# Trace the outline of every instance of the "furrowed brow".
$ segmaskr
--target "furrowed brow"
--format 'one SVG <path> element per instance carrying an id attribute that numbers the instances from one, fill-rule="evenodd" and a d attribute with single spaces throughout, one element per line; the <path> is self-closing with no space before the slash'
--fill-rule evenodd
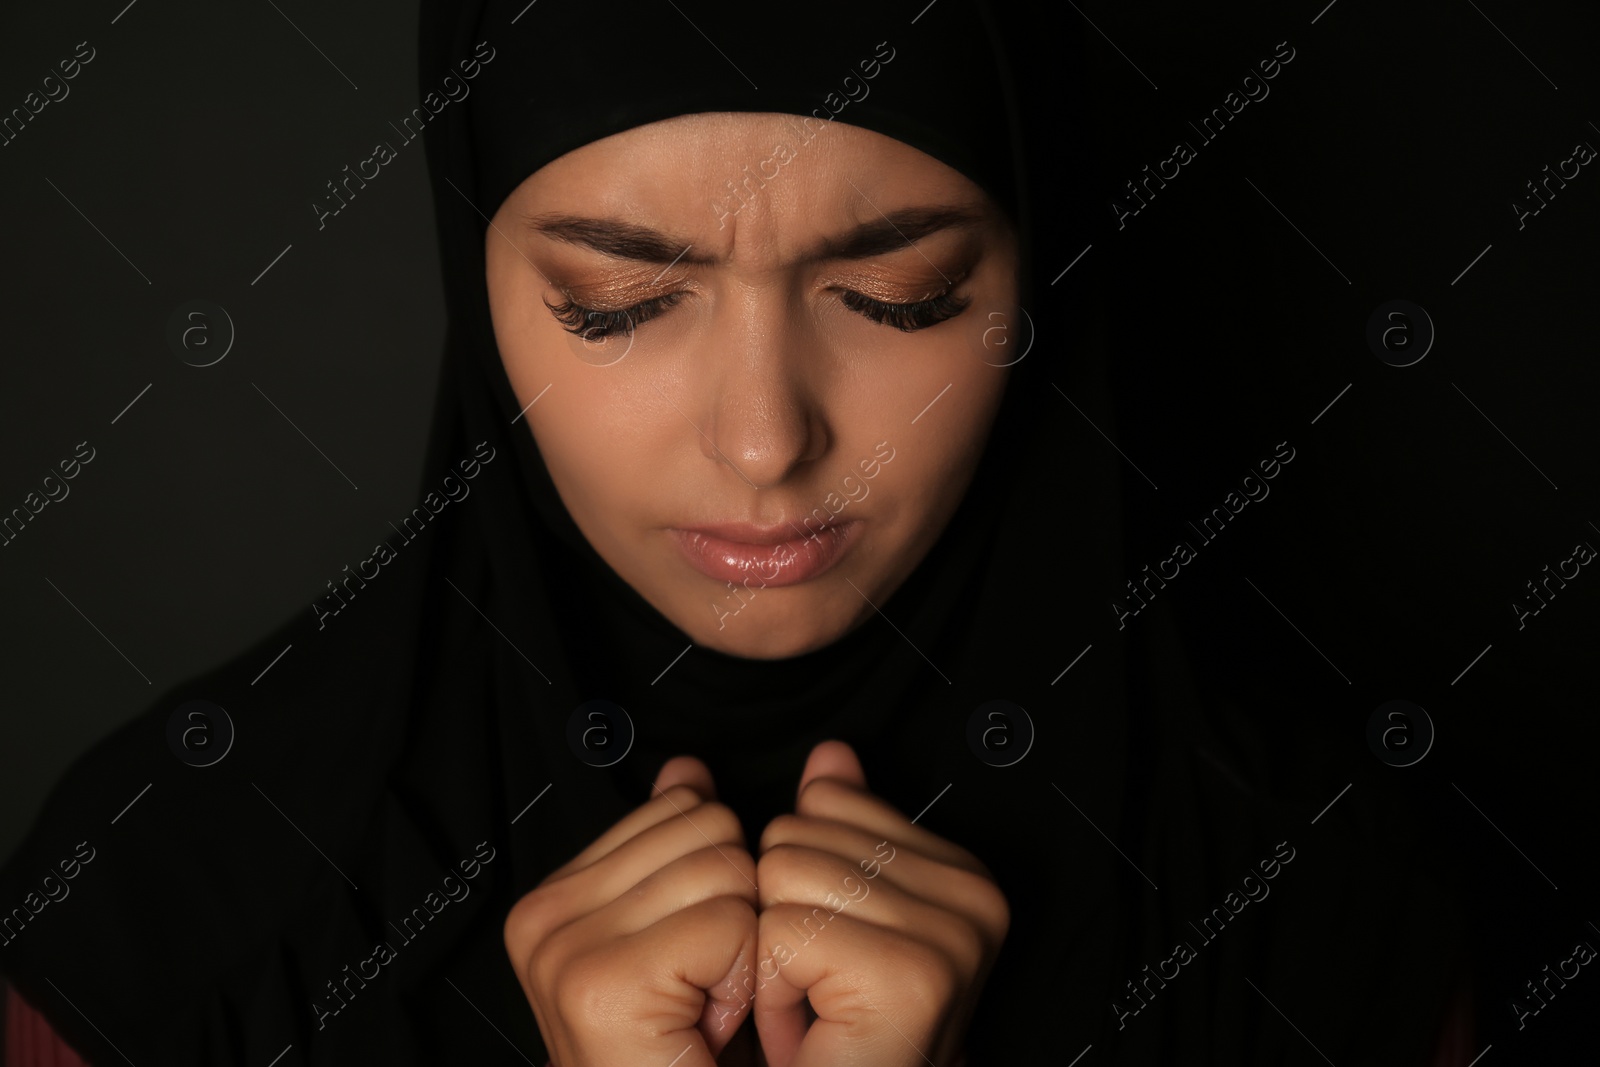
<path id="1" fill-rule="evenodd" d="M 685 254 L 693 243 L 646 227 L 618 220 L 567 215 L 537 215 L 527 217 L 527 223 L 534 231 L 567 243 L 583 245 L 601 253 L 618 258 L 645 262 L 666 264 L 678 261 L 704 265 L 716 262 L 711 256 Z"/>
<path id="2" fill-rule="evenodd" d="M 657 230 L 620 220 L 560 214 L 527 215 L 526 222 L 533 231 L 567 243 L 581 245 L 615 258 L 662 264 L 682 262 L 713 266 L 719 258 L 706 254 L 688 254 L 693 242 Z M 823 239 L 801 258 L 805 261 L 864 259 L 899 251 L 930 235 L 948 229 L 972 226 L 985 221 L 984 213 L 970 208 L 946 206 L 902 208 L 861 224 L 841 234 Z"/>
<path id="3" fill-rule="evenodd" d="M 808 257 L 815 260 L 838 259 L 863 259 L 898 251 L 925 237 L 946 229 L 977 225 L 985 220 L 982 213 L 968 208 L 937 206 L 903 208 L 863 223 L 841 235 L 824 240 Z"/>

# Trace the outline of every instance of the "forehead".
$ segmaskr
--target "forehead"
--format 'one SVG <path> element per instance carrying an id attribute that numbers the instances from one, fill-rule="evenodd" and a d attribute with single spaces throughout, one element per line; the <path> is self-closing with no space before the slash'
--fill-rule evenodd
<path id="1" fill-rule="evenodd" d="M 757 245 L 779 254 L 810 243 L 819 237 L 912 205 L 960 206 L 988 215 L 991 210 L 981 189 L 959 172 L 915 148 L 877 132 L 845 124 L 771 113 L 715 113 L 680 116 L 628 130 L 578 148 L 541 168 L 513 193 L 506 205 L 526 215 L 553 211 L 628 220 L 694 237 L 698 251 L 733 253 L 735 233 L 743 246 Z"/>

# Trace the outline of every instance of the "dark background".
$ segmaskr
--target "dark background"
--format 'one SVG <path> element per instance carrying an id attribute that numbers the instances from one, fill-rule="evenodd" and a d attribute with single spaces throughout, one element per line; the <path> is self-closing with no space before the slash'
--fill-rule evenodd
<path id="1" fill-rule="evenodd" d="M 1437 737 L 1422 762 L 1390 771 L 1425 817 L 1434 862 L 1462 895 L 1477 934 L 1478 1034 L 1489 1065 L 1600 1047 L 1582 1025 L 1600 1006 L 1600 979 L 1583 974 L 1520 1031 L 1508 1000 L 1583 939 L 1596 944 L 1593 654 L 1600 580 L 1588 566 L 1520 630 L 1511 603 L 1584 540 L 1598 545 L 1593 317 L 1600 168 L 1591 163 L 1520 229 L 1510 204 L 1582 142 L 1600 146 L 1593 8 L 1576 4 L 1311 2 L 1123 5 L 1096 0 L 1047 15 L 1014 63 L 1030 112 L 1029 158 L 1053 213 L 1031 233 L 1046 267 L 1029 310 L 1042 343 L 1098 330 L 1111 348 L 1116 407 L 1060 411 L 1082 428 L 1082 446 L 1126 467 L 1131 573 L 1105 576 L 1105 605 L 1061 609 L 1063 662 L 1087 642 L 1120 640 L 1111 603 L 1144 562 L 1153 565 L 1283 440 L 1296 459 L 1163 593 L 1187 622 L 1206 692 L 1270 726 L 1282 777 L 1293 781 L 1304 754 L 1373 762 L 1365 728 L 1374 708 L 1398 698 L 1426 708 Z M 85 39 L 97 55 L 0 155 L 6 357 L 0 369 L 0 514 L 7 514 L 84 440 L 96 457 L 1 555 L 0 856 L 10 852 L 63 768 L 86 746 L 147 706 L 154 691 L 219 663 L 312 601 L 415 501 L 444 321 L 422 142 L 413 143 L 320 232 L 312 203 L 417 103 L 414 4 L 113 2 L 7 11 L 0 44 L 0 112 L 7 113 Z M 1372 310 L 1396 298 L 1424 307 L 1438 334 L 1422 362 L 1399 369 L 1380 360 L 1365 337 Z M 189 367 L 167 341 L 168 319 L 191 299 L 224 306 L 238 334 L 225 360 Z M 1211 144 L 1190 129 L 1286 40 L 1296 56 Z M 1182 139 L 1198 156 L 1119 229 L 1110 201 Z"/>

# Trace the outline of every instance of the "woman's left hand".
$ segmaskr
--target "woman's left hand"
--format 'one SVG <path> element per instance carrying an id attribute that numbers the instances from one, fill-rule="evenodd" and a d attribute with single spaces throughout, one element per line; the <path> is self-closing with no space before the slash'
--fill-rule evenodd
<path id="1" fill-rule="evenodd" d="M 966 1030 L 984 982 L 1009 928 L 1009 905 L 985 866 L 970 852 L 922 828 L 868 790 L 860 762 L 849 745 L 831 740 L 814 748 L 800 780 L 795 813 L 774 819 L 763 832 L 757 865 L 759 986 L 753 1015 L 769 1067 L 951 1067 L 960 1060 Z"/>

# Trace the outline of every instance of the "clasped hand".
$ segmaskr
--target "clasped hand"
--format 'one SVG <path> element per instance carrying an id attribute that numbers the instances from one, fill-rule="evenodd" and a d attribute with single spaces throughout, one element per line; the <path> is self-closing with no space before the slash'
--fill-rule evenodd
<path id="1" fill-rule="evenodd" d="M 602 1064 L 710 1067 L 750 1016 L 768 1067 L 911 1067 L 925 1063 L 950 1067 L 958 1061 L 970 1015 L 1009 926 L 1008 903 L 983 864 L 972 853 L 918 826 L 869 790 L 859 761 L 848 744 L 827 741 L 813 749 L 800 779 L 794 812 L 768 824 L 752 857 L 736 814 L 718 801 L 709 768 L 693 757 L 677 757 L 661 767 L 649 799 L 524 896 L 507 916 L 505 944 L 555 1067 L 597 1067 Z"/>

